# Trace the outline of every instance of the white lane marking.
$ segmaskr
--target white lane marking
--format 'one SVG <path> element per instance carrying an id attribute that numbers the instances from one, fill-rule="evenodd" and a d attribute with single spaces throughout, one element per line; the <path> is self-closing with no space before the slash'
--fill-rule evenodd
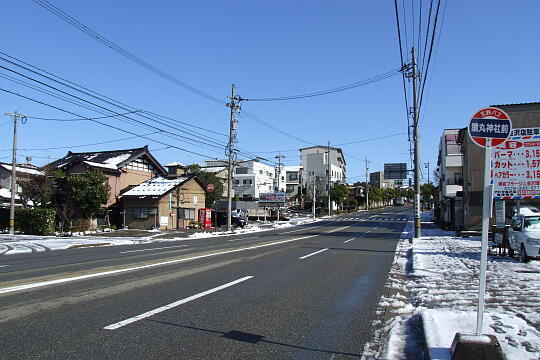
<path id="1" fill-rule="evenodd" d="M 312 256 L 325 251 L 329 250 L 329 248 L 326 248 L 319 250 L 304 256 L 298 258 L 301 259 L 305 259 Z"/>
<path id="2" fill-rule="evenodd" d="M 378 227 L 374 227 L 371 229 L 376 229 Z"/>
<path id="3" fill-rule="evenodd" d="M 46 286 L 81 280 L 109 275 L 150 268 L 184 262 L 226 254 L 249 250 L 272 246 L 297 241 L 322 235 L 325 233 L 311 235 L 264 244 L 256 245 L 238 249 L 229 250 L 186 258 L 166 261 L 145 265 L 120 269 L 83 275 L 40 282 L 13 286 L 4 288 L 0 288 L 0 294 Z M 327 232 L 328 233 L 354 226 L 354 224 L 348 226 Z"/>
<path id="4" fill-rule="evenodd" d="M 365 233 L 367 234 L 371 232 L 372 231 L 370 230 Z"/>
<path id="5" fill-rule="evenodd" d="M 257 237 L 244 238 L 238 239 L 234 239 L 228 240 L 226 241 L 232 242 L 244 240 L 248 240 L 260 238 L 258 235 Z"/>
<path id="6" fill-rule="evenodd" d="M 0 265 L 0 268 L 12 266 L 10 265 Z"/>
<path id="7" fill-rule="evenodd" d="M 133 317 L 107 326 L 103 328 L 106 330 L 114 330 L 124 326 L 135 322 L 152 316 L 159 313 L 189 302 L 229 287 L 253 278 L 253 276 L 247 276 L 222 285 L 205 291 L 169 304 L 163 306 L 155 309 Z"/>
<path id="8" fill-rule="evenodd" d="M 343 242 L 343 243 L 347 243 L 355 239 L 356 238 L 352 238 L 350 239 L 349 239 Z"/>
<path id="9" fill-rule="evenodd" d="M 301 231 L 313 229 L 318 227 L 319 226 L 315 226 L 313 227 L 305 228 L 292 231 L 284 232 L 280 234 L 287 234 Z"/>
<path id="10" fill-rule="evenodd" d="M 171 246 L 155 248 L 151 248 L 135 250 L 125 251 L 119 253 L 130 253 L 135 252 L 150 251 L 164 249 L 176 248 L 181 247 L 185 247 L 189 245 L 178 245 L 176 246 Z"/>

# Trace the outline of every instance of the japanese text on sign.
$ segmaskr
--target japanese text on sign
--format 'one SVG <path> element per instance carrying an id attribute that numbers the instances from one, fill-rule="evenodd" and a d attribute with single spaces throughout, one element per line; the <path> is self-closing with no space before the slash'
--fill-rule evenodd
<path id="1" fill-rule="evenodd" d="M 492 166 L 492 180 L 494 187 L 494 199 L 515 199 L 540 197 L 540 128 L 519 128 L 512 131 L 511 138 L 501 145 L 495 148 L 492 154 L 491 160 Z"/>

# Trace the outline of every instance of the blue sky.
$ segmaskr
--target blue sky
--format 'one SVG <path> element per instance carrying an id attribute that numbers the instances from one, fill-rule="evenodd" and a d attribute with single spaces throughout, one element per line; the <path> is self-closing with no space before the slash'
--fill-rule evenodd
<path id="1" fill-rule="evenodd" d="M 237 83 L 237 94 L 245 98 L 284 96 L 321 90 L 355 82 L 398 68 L 400 64 L 393 1 L 237 1 L 233 3 L 222 1 L 51 1 L 53 4 L 132 53 L 181 80 L 225 101 L 232 83 Z M 477 109 L 488 105 L 538 101 L 539 72 L 537 68 L 539 54 L 537 16 L 540 12 L 539 1 L 452 1 L 447 3 L 441 34 L 437 38 L 426 89 L 421 125 L 421 159 L 436 167 L 438 141 L 443 129 L 466 126 L 470 117 Z M 299 149 L 312 143 L 337 145 L 397 134 L 383 139 L 342 146 L 347 161 L 349 182 L 364 180 L 364 157 L 370 160 L 370 171 L 382 170 L 384 162 L 408 162 L 407 126 L 401 76 L 396 76 L 370 85 L 331 95 L 286 102 L 245 102 L 242 109 L 306 142 L 283 135 L 247 118 L 241 118 L 238 127 L 238 147 L 271 160 L 281 151 L 286 165 L 299 165 Z M 229 110 L 153 74 L 79 31 L 30 0 L 4 1 L 0 51 L 20 59 L 140 109 L 148 110 L 224 134 L 228 133 Z M 19 148 L 48 150 L 20 150 L 19 162 L 32 155 L 34 164 L 42 165 L 66 154 L 69 149 L 50 149 L 126 138 L 130 135 L 90 122 L 58 122 L 29 119 L 19 130 Z M 162 163 L 177 161 L 184 163 L 201 162 L 204 158 L 140 138 L 71 149 L 78 152 L 148 146 Z M 1 113 L 17 111 L 31 116 L 69 119 L 73 116 L 0 92 Z M 100 115 L 0 78 L 0 86 L 89 117 Z M 154 139 L 215 158 L 224 157 L 222 148 L 203 148 L 161 135 L 151 135 Z M 9 118 L 3 116 L 0 120 L 0 161 L 10 161 L 11 133 Z M 102 120 L 137 134 L 148 134 L 149 130 L 126 124 L 115 118 Z M 219 142 L 226 143 L 225 135 L 211 134 Z M 412 38 L 412 21 L 408 18 L 408 37 Z M 407 14 L 411 15 L 411 2 L 405 2 Z"/>

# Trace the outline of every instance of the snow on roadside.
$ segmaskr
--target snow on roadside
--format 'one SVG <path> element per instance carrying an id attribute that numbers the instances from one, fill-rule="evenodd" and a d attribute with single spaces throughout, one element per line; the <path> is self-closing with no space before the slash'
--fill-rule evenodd
<path id="1" fill-rule="evenodd" d="M 457 238 L 454 233 L 438 229 L 422 229 L 422 237 L 411 241 L 407 238 L 399 242 L 388 282 L 389 294 L 381 299 L 380 305 L 387 316 L 382 330 L 387 334 L 386 339 L 380 341 L 377 349 L 377 339 L 365 348 L 364 357 L 375 357 L 385 359 L 406 358 L 423 359 L 423 352 L 419 345 L 421 339 L 415 333 L 423 323 L 431 359 L 450 359 L 450 346 L 456 331 L 475 334 L 480 246 L 479 237 Z M 506 257 L 488 256 L 486 303 L 483 333 L 496 335 L 508 359 L 540 359 L 540 262 L 532 261 L 527 265 Z M 410 237 L 413 231 L 412 222 L 408 222 L 402 237 Z M 429 223 L 431 214 L 425 212 L 421 221 Z"/>
<path id="2" fill-rule="evenodd" d="M 192 234 L 187 237 L 161 238 L 159 237 L 167 233 L 159 230 L 149 230 L 147 236 L 135 237 L 94 236 L 90 235 L 82 236 L 76 235 L 68 237 L 45 236 L 0 234 L 0 255 L 12 255 L 46 251 L 61 250 L 76 247 L 103 246 L 134 245 L 139 244 L 185 240 L 246 234 L 264 231 L 289 228 L 294 226 L 315 222 L 310 218 L 294 218 L 289 221 L 269 222 L 261 224 L 249 224 L 243 229 L 237 229 L 232 232 L 199 232 Z"/>

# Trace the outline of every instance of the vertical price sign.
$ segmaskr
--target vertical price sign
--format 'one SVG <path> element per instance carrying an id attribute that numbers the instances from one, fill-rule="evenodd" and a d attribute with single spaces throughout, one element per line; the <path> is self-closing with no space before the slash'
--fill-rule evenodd
<path id="1" fill-rule="evenodd" d="M 510 117 L 503 110 L 493 107 L 488 107 L 479 110 L 475 113 L 470 121 L 468 128 L 469 135 L 473 143 L 485 149 L 483 201 L 482 232 L 482 239 L 480 263 L 480 278 L 477 317 L 476 335 L 482 335 L 484 306 L 485 302 L 486 271 L 487 265 L 488 232 L 489 224 L 489 218 L 491 218 L 493 198 L 493 187 L 491 184 L 491 153 L 493 147 L 503 144 L 510 136 L 512 129 L 512 125 Z"/>

